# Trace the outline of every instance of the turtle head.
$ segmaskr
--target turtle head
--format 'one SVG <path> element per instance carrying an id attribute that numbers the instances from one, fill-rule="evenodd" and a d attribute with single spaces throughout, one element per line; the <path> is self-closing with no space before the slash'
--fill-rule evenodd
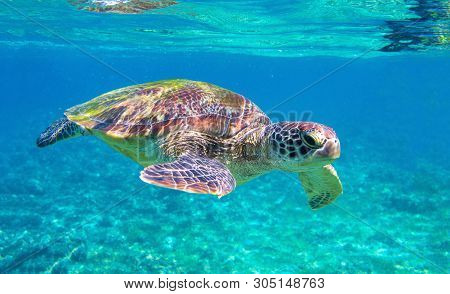
<path id="1" fill-rule="evenodd" d="M 267 135 L 269 138 L 269 157 L 276 167 L 282 170 L 294 172 L 298 172 L 306 170 L 311 167 L 320 167 L 328 164 L 340 157 L 340 143 L 333 129 L 318 123 L 310 122 L 282 122 L 270 125 L 267 129 Z"/>

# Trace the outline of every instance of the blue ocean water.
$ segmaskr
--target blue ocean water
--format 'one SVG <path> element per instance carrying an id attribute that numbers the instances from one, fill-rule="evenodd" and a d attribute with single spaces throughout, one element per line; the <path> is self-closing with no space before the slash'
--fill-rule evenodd
<path id="1" fill-rule="evenodd" d="M 253 2 L 220 1 L 216 7 L 213 2 L 189 1 L 143 15 L 117 15 L 78 11 L 62 0 L 26 5 L 25 1 L 1 1 L 0 26 L 9 28 L 0 33 L 1 122 L 0 150 L 0 272 L 13 273 L 444 273 L 449 271 L 450 156 L 448 151 L 450 127 L 450 62 L 448 50 L 448 30 L 446 18 L 428 19 L 431 38 L 411 38 L 417 42 L 404 49 L 405 40 L 398 42 L 393 21 L 410 22 L 425 15 L 414 10 L 418 3 L 405 0 L 404 10 L 391 8 L 397 1 L 388 1 L 375 7 L 381 12 L 369 14 L 375 8 L 334 2 L 335 13 L 319 13 L 326 8 L 308 1 L 291 6 L 290 1 L 278 1 L 277 9 L 272 9 L 271 1 Z M 313 212 L 306 204 L 306 196 L 295 175 L 272 172 L 239 187 L 231 194 L 219 200 L 213 196 L 188 194 L 147 185 L 138 179 L 141 167 L 92 137 L 76 138 L 42 149 L 35 147 L 35 138 L 66 109 L 108 91 L 132 84 L 170 78 L 183 78 L 211 82 L 246 96 L 275 118 L 304 117 L 334 127 L 341 141 L 342 155 L 334 164 L 343 183 L 344 193 L 334 204 Z M 137 27 L 157 34 L 139 38 Z M 293 18 L 294 13 L 310 16 L 302 22 Z M 187 7 L 191 13 L 180 14 Z"/>

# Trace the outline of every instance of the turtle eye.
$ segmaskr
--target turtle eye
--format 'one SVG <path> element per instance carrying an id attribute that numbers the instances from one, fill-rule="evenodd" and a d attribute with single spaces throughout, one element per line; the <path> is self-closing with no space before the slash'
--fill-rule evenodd
<path id="1" fill-rule="evenodd" d="M 314 130 L 312 130 L 302 133 L 302 138 L 304 143 L 309 147 L 313 149 L 317 149 L 321 148 L 324 144 L 324 140 L 321 140 L 321 139 L 318 133 Z"/>

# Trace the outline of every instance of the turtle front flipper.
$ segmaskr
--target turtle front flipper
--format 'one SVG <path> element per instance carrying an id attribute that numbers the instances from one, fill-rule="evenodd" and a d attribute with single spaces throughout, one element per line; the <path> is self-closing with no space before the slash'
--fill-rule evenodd
<path id="1" fill-rule="evenodd" d="M 331 164 L 324 167 L 303 172 L 299 172 L 299 177 L 303 187 L 308 197 L 308 203 L 312 209 L 318 209 L 331 203 L 341 194 L 343 190 L 341 182 L 338 176 L 336 171 Z"/>
<path id="2" fill-rule="evenodd" d="M 74 122 L 73 122 L 66 117 L 62 117 L 64 118 L 59 119 L 54 122 L 43 132 L 40 135 L 36 141 L 37 147 L 44 147 L 55 143 L 59 141 L 64 139 L 78 137 L 86 134 L 86 131 L 84 129 Z"/>
<path id="3" fill-rule="evenodd" d="M 179 157 L 176 161 L 149 166 L 142 171 L 140 177 L 144 182 L 167 188 L 174 189 L 191 193 L 208 194 L 212 194 L 221 197 L 233 191 L 236 185 L 236 181 L 227 167 L 217 160 L 195 155 L 187 154 Z"/>

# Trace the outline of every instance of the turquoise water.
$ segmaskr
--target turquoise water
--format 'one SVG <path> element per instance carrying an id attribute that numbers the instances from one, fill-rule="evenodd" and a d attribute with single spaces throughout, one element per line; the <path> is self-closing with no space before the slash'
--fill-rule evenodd
<path id="1" fill-rule="evenodd" d="M 0 1 L 0 73 L 2 93 L 0 151 L 0 272 L 13 273 L 443 273 L 449 271 L 450 156 L 448 151 L 450 127 L 450 63 L 448 47 L 448 3 L 441 1 L 184 1 L 170 7 L 131 15 L 82 12 L 65 1 Z M 304 192 L 294 175 L 274 171 L 237 188 L 233 193 L 219 200 L 212 196 L 187 194 L 147 185 L 138 179 L 141 167 L 92 137 L 78 138 L 39 150 L 35 145 L 35 138 L 68 107 L 81 103 L 107 91 L 131 84 L 177 77 L 210 82 L 245 95 L 275 119 L 305 117 L 332 126 L 341 140 L 342 156 L 334 164 L 344 185 L 344 193 L 334 204 L 317 211 L 309 210 Z"/>

